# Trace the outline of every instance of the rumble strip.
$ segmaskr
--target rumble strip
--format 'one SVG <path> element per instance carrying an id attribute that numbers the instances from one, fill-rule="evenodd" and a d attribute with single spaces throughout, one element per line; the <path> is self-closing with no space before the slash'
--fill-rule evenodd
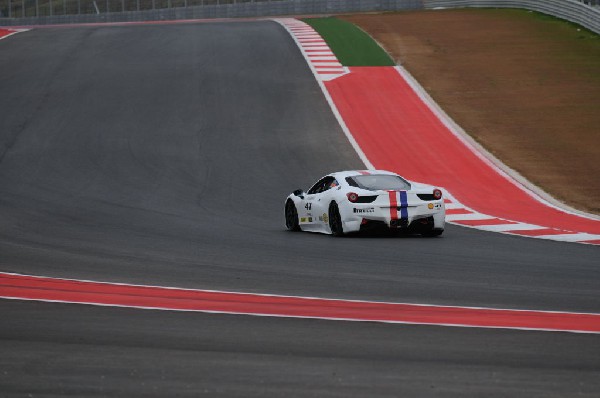
<path id="1" fill-rule="evenodd" d="M 586 313 L 448 306 L 348 300 L 246 293 L 123 284 L 32 276 L 9 273 L 0 273 L 0 298 L 10 299 L 144 309 L 279 317 L 321 319 L 340 321 L 364 321 L 390 323 L 531 330 L 600 334 L 600 314 Z"/>

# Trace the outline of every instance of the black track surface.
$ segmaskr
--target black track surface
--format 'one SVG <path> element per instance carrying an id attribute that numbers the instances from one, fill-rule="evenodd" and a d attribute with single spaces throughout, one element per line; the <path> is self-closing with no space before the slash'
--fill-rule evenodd
<path id="1" fill-rule="evenodd" d="M 284 231 L 283 198 L 295 188 L 304 188 L 329 171 L 363 167 L 339 128 L 300 53 L 284 30 L 272 21 L 173 25 L 43 29 L 19 34 L 0 43 L 0 271 L 81 279 L 238 291 L 405 302 L 593 312 L 600 311 L 599 251 L 596 247 L 506 236 L 449 226 L 441 239 L 352 237 L 337 239 L 322 235 Z M 370 324 L 126 310 L 86 306 L 4 301 L 0 303 L 0 390 L 7 395 L 35 394 L 112 395 L 219 395 L 396 396 L 401 392 L 424 396 L 505 395 L 542 396 L 597 395 L 600 390 L 600 339 L 593 335 Z"/>

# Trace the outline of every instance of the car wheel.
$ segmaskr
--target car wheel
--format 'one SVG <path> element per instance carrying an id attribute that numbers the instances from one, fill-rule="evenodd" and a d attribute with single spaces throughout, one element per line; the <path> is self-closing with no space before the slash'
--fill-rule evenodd
<path id="1" fill-rule="evenodd" d="M 432 230 L 422 233 L 422 236 L 425 237 L 436 237 L 442 235 L 442 233 L 445 231 L 442 229 L 432 229 Z"/>
<path id="2" fill-rule="evenodd" d="M 329 225 L 333 236 L 339 237 L 344 235 L 341 217 L 339 211 L 337 204 L 335 202 L 331 202 L 329 209 Z"/>
<path id="3" fill-rule="evenodd" d="M 298 216 L 296 208 L 292 200 L 287 200 L 285 208 L 285 214 L 286 226 L 288 230 L 293 231 L 300 231 Z"/>

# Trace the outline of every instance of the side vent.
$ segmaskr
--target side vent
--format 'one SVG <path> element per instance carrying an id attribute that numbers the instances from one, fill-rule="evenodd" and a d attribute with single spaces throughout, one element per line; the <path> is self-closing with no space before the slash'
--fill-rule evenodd
<path id="1" fill-rule="evenodd" d="M 373 196 L 359 196 L 355 203 L 371 203 L 375 201 L 378 196 L 379 195 L 375 195 Z"/>

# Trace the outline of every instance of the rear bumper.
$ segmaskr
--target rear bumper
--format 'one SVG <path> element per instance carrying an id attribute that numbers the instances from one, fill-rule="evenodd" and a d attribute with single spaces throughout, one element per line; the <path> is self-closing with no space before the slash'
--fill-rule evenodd
<path id="1" fill-rule="evenodd" d="M 349 206 L 344 209 L 342 216 L 344 228 L 344 232 L 356 232 L 365 230 L 385 228 L 393 230 L 405 230 L 409 232 L 419 233 L 429 231 L 433 229 L 443 230 L 445 226 L 445 208 L 442 200 L 433 202 L 423 202 L 423 204 L 406 208 L 407 217 L 401 217 L 400 207 L 393 211 L 389 206 L 383 207 L 379 207 L 368 204 L 356 204 L 348 203 Z M 433 204 L 433 208 L 429 208 L 429 203 Z"/>

